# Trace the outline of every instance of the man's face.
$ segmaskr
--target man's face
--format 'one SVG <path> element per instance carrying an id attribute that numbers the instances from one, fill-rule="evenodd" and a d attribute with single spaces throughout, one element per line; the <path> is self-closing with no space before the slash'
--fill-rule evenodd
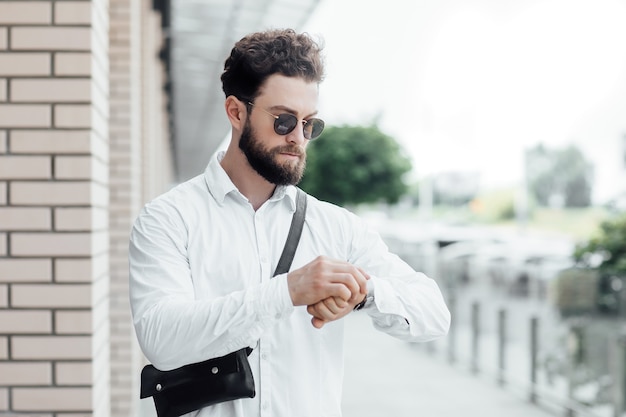
<path id="1" fill-rule="evenodd" d="M 306 152 L 304 147 L 296 144 L 287 144 L 281 145 L 271 148 L 265 146 L 251 126 L 249 117 L 245 123 L 239 142 L 239 147 L 242 151 L 250 164 L 255 171 L 269 182 L 278 185 L 294 185 L 300 182 L 303 175 L 306 163 Z M 284 155 L 290 155 L 289 159 L 285 160 Z"/>
<path id="2" fill-rule="evenodd" d="M 239 146 L 253 169 L 270 183 L 278 185 L 294 185 L 300 182 L 303 175 L 306 163 L 306 147 L 309 141 L 304 137 L 302 121 L 315 117 L 317 113 L 318 91 L 318 84 L 308 82 L 303 79 L 274 74 L 266 80 L 253 104 L 247 106 L 248 114 L 239 139 Z M 279 115 L 285 113 L 293 115 L 298 119 L 298 125 L 291 131 L 285 134 L 274 130 L 275 118 L 271 115 Z"/>

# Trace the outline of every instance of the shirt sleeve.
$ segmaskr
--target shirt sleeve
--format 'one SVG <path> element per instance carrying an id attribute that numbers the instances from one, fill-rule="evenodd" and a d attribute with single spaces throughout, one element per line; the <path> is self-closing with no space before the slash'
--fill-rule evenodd
<path id="1" fill-rule="evenodd" d="M 439 287 L 435 281 L 421 272 L 417 272 L 396 255 L 390 252 L 378 233 L 359 220 L 357 226 L 353 243 L 352 263 L 363 268 L 371 276 L 367 286 L 373 294 L 373 302 L 363 310 L 370 316 L 376 328 L 400 339 L 415 342 L 423 342 L 433 340 L 447 334 L 450 324 L 451 317 Z"/>
<path id="2" fill-rule="evenodd" d="M 294 310 L 287 286 L 286 274 L 227 295 L 211 299 L 199 299 L 195 296 L 187 251 L 188 229 L 180 214 L 166 207 L 152 205 L 145 208 L 137 219 L 131 232 L 129 248 L 129 293 L 134 325 L 139 343 L 146 358 L 159 369 L 168 370 L 214 357 L 219 357 L 246 346 L 252 346 L 265 330 Z"/>

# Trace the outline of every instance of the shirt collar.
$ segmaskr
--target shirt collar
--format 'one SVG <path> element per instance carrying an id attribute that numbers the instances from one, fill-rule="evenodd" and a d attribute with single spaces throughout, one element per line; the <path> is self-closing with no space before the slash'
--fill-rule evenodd
<path id="1" fill-rule="evenodd" d="M 225 154 L 225 151 L 219 151 L 212 157 L 207 166 L 204 173 L 205 181 L 209 191 L 219 205 L 223 205 L 226 195 L 233 192 L 245 198 L 239 191 L 223 168 L 220 163 Z M 290 186 L 277 186 L 274 193 L 269 201 L 280 201 L 287 195 L 292 211 L 295 211 L 296 203 L 296 186 L 288 185 Z"/>

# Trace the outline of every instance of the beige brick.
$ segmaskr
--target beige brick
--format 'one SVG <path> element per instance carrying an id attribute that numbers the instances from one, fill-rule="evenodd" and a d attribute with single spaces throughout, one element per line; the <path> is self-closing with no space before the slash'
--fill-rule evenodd
<path id="1" fill-rule="evenodd" d="M 51 107 L 47 105 L 24 105 L 0 104 L 0 127 L 19 128 L 23 127 L 26 128 L 49 127 L 51 124 Z"/>
<path id="2" fill-rule="evenodd" d="M 55 179 L 90 179 L 92 170 L 92 158 L 88 156 L 59 156 L 55 158 Z"/>
<path id="3" fill-rule="evenodd" d="M 81 50 L 86 51 L 90 50 L 91 44 L 91 28 L 61 27 L 13 27 L 11 30 L 11 49 L 16 50 L 37 50 L 48 51 L 52 50 L 73 51 Z"/>
<path id="4" fill-rule="evenodd" d="M 0 284 L 0 308 L 4 308 L 8 307 L 8 285 L 6 285 Z"/>
<path id="5" fill-rule="evenodd" d="M 0 27 L 0 50 L 3 50 L 7 49 L 8 43 L 8 28 Z"/>
<path id="6" fill-rule="evenodd" d="M 7 203 L 7 183 L 5 182 L 0 181 L 0 205 L 6 205 Z"/>
<path id="7" fill-rule="evenodd" d="M 6 153 L 7 149 L 7 132 L 4 130 L 0 130 L 0 154 Z"/>
<path id="8" fill-rule="evenodd" d="M 89 307 L 91 304 L 91 285 L 87 284 L 13 284 L 11 291 L 11 306 L 15 308 L 72 308 Z"/>
<path id="9" fill-rule="evenodd" d="M 58 282 L 91 282 L 93 271 L 92 258 L 88 258 L 86 259 L 56 259 L 54 262 L 55 267 L 54 271 L 55 275 L 55 280 Z"/>
<path id="10" fill-rule="evenodd" d="M 0 388 L 0 411 L 8 411 L 9 409 L 8 392 L 8 388 Z"/>
<path id="11" fill-rule="evenodd" d="M 8 89 L 8 81 L 5 79 L 1 79 L 0 77 L 0 101 L 7 101 L 8 99 L 7 93 Z"/>
<path id="12" fill-rule="evenodd" d="M 56 54 L 55 53 L 54 66 L 55 75 L 66 76 L 91 76 L 92 60 L 92 56 L 88 53 L 60 53 L 60 52 Z"/>
<path id="13" fill-rule="evenodd" d="M 18 283 L 21 282 L 48 282 L 52 280 L 52 260 L 48 259 L 27 259 L 8 258 L 4 259 L 0 259 L 0 282 Z"/>
<path id="14" fill-rule="evenodd" d="M 15 230 L 50 230 L 52 224 L 51 221 L 51 213 L 50 209 L 36 208 L 26 208 L 0 207 L 0 228 L 8 231 Z"/>
<path id="15" fill-rule="evenodd" d="M 14 233 L 10 235 L 11 254 L 14 256 L 87 256 L 91 254 L 93 245 L 92 241 L 92 237 L 90 233 Z"/>
<path id="16" fill-rule="evenodd" d="M 1 256 L 7 255 L 7 234 L 5 233 L 1 233 L 0 231 L 0 255 L 3 255 Z"/>
<path id="17" fill-rule="evenodd" d="M 92 316 L 91 311 L 57 311 L 55 314 L 55 332 L 58 334 L 90 334 L 92 331 Z"/>
<path id="18" fill-rule="evenodd" d="M 18 334 L 31 333 L 49 333 L 52 331 L 51 312 L 47 311 L 8 311 L 0 310 L 0 333 Z M 0 378 L 2 374 L 0 370 Z"/>
<path id="19" fill-rule="evenodd" d="M 46 156 L 0 156 L 0 179 L 46 179 L 51 178 L 51 158 Z"/>
<path id="20" fill-rule="evenodd" d="M 89 128 L 92 124 L 92 106 L 88 105 L 57 105 L 55 107 L 54 126 L 58 128 Z"/>
<path id="21" fill-rule="evenodd" d="M 6 363 L 0 362 L 0 385 L 20 386 L 21 385 L 46 385 L 52 383 L 52 365 L 48 363 L 26 363 L 22 362 L 12 363 Z"/>
<path id="22" fill-rule="evenodd" d="M 89 130 L 79 131 L 49 130 L 17 130 L 12 132 L 9 141 L 9 148 L 13 154 L 20 153 L 46 153 L 57 154 L 55 153 L 74 154 L 89 153 L 91 150 L 91 135 Z"/>
<path id="23" fill-rule="evenodd" d="M 55 365 L 56 385 L 90 385 L 92 382 L 92 364 L 88 362 L 57 362 Z"/>
<path id="24" fill-rule="evenodd" d="M 91 336 L 12 336 L 11 341 L 11 347 L 12 359 L 17 360 L 36 360 L 91 359 Z"/>
<path id="25" fill-rule="evenodd" d="M 4 336 L 0 336 L 0 359 L 8 359 L 8 337 Z"/>
<path id="26" fill-rule="evenodd" d="M 92 15 L 91 10 L 91 2 L 69 2 L 57 1 L 55 5 L 55 24 L 90 24 Z"/>
<path id="27" fill-rule="evenodd" d="M 11 82 L 11 102 L 86 102 L 91 100 L 91 80 L 87 79 L 13 79 Z"/>
<path id="28" fill-rule="evenodd" d="M 91 229 L 92 223 L 92 213 L 90 208 L 57 208 L 54 213 L 55 223 L 55 229 L 58 231 L 85 231 Z"/>
<path id="29" fill-rule="evenodd" d="M 9 24 L 13 25 L 20 24 L 47 24 L 51 23 L 51 18 L 52 14 L 50 2 L 37 1 L 33 2 L 21 1 L 8 1 L 4 2 L 0 2 L 0 24 Z"/>
<path id="30" fill-rule="evenodd" d="M 12 392 L 12 406 L 15 411 L 90 411 L 92 404 L 92 392 L 91 388 L 66 388 L 49 387 L 45 388 L 15 388 Z"/>
<path id="31" fill-rule="evenodd" d="M 10 184 L 9 194 L 10 204 L 21 205 L 86 205 L 91 203 L 92 185 L 88 182 L 14 182 Z"/>
<path id="32" fill-rule="evenodd" d="M 0 76 L 41 76 L 50 75 L 51 71 L 51 61 L 50 54 L 46 53 L 0 53 Z"/>

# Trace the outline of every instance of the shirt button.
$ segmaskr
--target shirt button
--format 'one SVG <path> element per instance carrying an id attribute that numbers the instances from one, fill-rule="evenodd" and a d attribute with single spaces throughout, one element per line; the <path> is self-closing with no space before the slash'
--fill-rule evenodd
<path id="1" fill-rule="evenodd" d="M 267 359 L 267 355 L 266 353 L 262 353 L 261 356 L 262 359 L 265 360 Z"/>
<path id="2" fill-rule="evenodd" d="M 263 402 L 262 408 L 265 410 L 269 409 L 268 408 L 268 404 L 266 401 L 264 404 Z"/>

